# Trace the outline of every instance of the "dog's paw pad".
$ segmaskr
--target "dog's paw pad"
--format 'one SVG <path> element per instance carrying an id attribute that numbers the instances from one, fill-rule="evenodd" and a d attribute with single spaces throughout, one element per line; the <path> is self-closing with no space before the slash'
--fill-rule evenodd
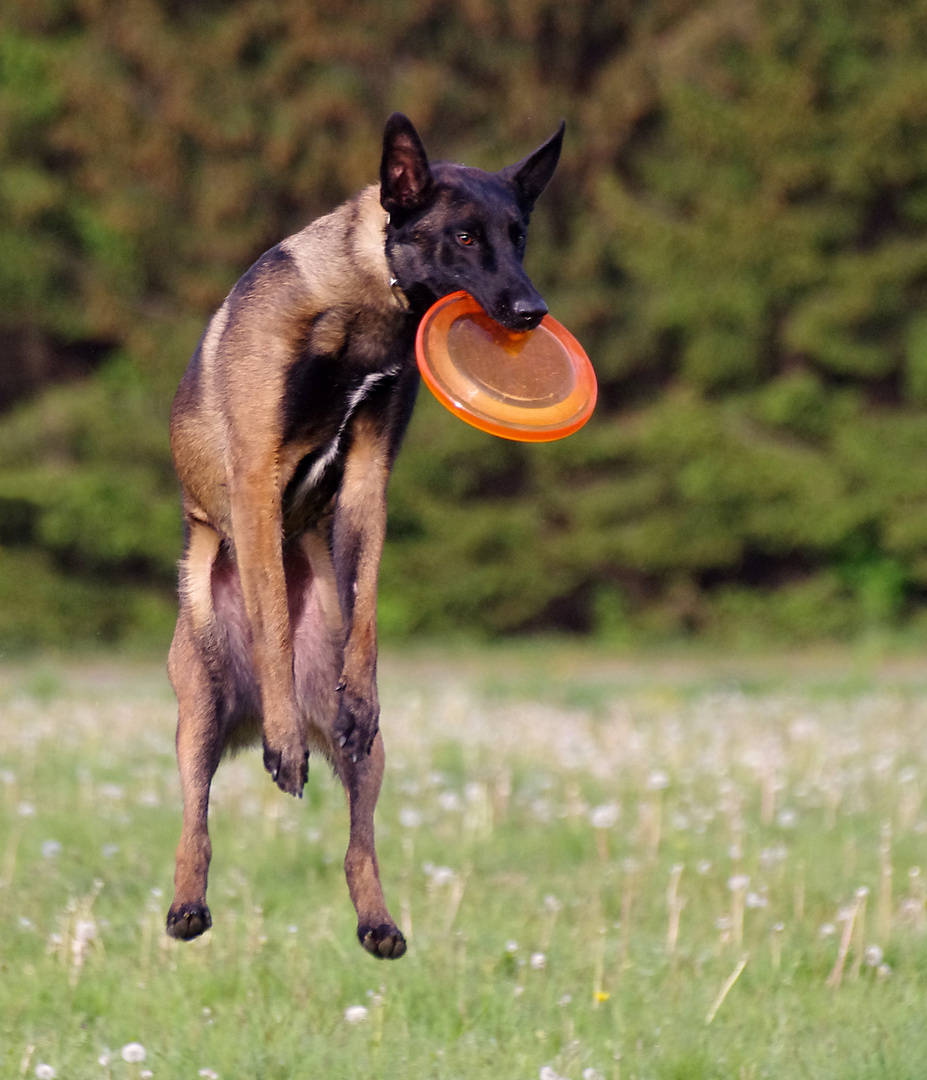
<path id="1" fill-rule="evenodd" d="M 405 939 L 397 927 L 391 923 L 384 923 L 375 927 L 365 926 L 358 926 L 358 937 L 365 950 L 380 959 L 397 959 L 405 954 L 407 947 Z"/>
<path id="2" fill-rule="evenodd" d="M 212 926 L 212 921 L 209 909 L 206 904 L 183 904 L 176 908 L 172 907 L 168 914 L 166 924 L 166 932 L 172 937 L 179 940 L 190 940 L 202 934 Z"/>

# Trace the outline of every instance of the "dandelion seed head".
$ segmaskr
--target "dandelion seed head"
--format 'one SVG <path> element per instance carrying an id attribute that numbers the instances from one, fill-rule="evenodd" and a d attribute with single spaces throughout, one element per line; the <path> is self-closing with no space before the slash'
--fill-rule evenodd
<path id="1" fill-rule="evenodd" d="M 58 840 L 50 839 L 43 842 L 41 849 L 42 857 L 46 859 L 52 859 L 58 856 L 62 850 L 62 845 Z"/>
<path id="2" fill-rule="evenodd" d="M 146 1057 L 146 1051 L 143 1045 L 137 1042 L 130 1042 L 122 1047 L 121 1052 L 122 1059 L 127 1063 L 140 1063 L 144 1061 Z"/>
<path id="3" fill-rule="evenodd" d="M 41 1063 L 36 1066 L 35 1073 L 38 1080 L 55 1080 L 57 1074 L 54 1067 L 45 1063 Z"/>
<path id="4" fill-rule="evenodd" d="M 510 955 L 517 953 L 519 949 L 519 945 L 517 941 L 513 939 L 509 939 L 506 943 L 505 948 L 506 953 Z"/>
<path id="5" fill-rule="evenodd" d="M 819 937 L 825 939 L 834 936 L 836 933 L 836 926 L 832 923 L 827 922 L 821 925 L 819 929 Z"/>
<path id="6" fill-rule="evenodd" d="M 80 919 L 75 923 L 74 935 L 75 941 L 79 942 L 83 944 L 95 939 L 97 935 L 97 930 L 96 923 L 92 920 Z"/>
<path id="7" fill-rule="evenodd" d="M 614 803 L 606 803 L 593 808 L 590 812 L 589 817 L 592 827 L 598 829 L 608 829 L 613 827 L 618 820 L 620 812 L 618 805 Z"/>
<path id="8" fill-rule="evenodd" d="M 457 875 L 453 869 L 445 866 L 433 867 L 430 877 L 432 884 L 437 887 L 441 887 L 449 884 L 454 881 Z"/>
<path id="9" fill-rule="evenodd" d="M 745 892 L 750 884 L 750 877 L 745 874 L 737 874 L 731 876 L 728 881 L 728 887 L 731 892 Z"/>
<path id="10" fill-rule="evenodd" d="M 362 1005 L 353 1005 L 346 1008 L 344 1012 L 344 1020 L 351 1024 L 356 1024 L 364 1022 L 368 1017 L 368 1010 L 366 1006 Z"/>
<path id="11" fill-rule="evenodd" d="M 442 791 L 438 797 L 438 804 L 445 812 L 453 812 L 458 811 L 461 807 L 461 801 L 459 795 L 453 791 Z"/>
<path id="12" fill-rule="evenodd" d="M 880 946 L 874 944 L 867 947 L 864 954 L 864 960 L 867 966 L 871 968 L 877 968 L 882 964 L 884 957 L 884 952 Z"/>
<path id="13" fill-rule="evenodd" d="M 210 1068 L 203 1068 L 198 1071 L 198 1076 L 202 1077 L 206 1080 L 219 1080 L 219 1074 Z"/>
<path id="14" fill-rule="evenodd" d="M 647 789 L 651 791 L 658 791 L 665 790 L 669 785 L 669 778 L 667 772 L 660 770 L 652 770 L 648 776 L 647 783 Z"/>
<path id="15" fill-rule="evenodd" d="M 534 970 L 543 970 L 546 966 L 546 955 L 542 952 L 533 952 L 530 957 L 530 967 Z"/>
<path id="16" fill-rule="evenodd" d="M 412 829 L 420 827 L 422 823 L 422 816 L 420 812 L 412 807 L 402 807 L 399 812 L 399 822 L 405 828 Z"/>

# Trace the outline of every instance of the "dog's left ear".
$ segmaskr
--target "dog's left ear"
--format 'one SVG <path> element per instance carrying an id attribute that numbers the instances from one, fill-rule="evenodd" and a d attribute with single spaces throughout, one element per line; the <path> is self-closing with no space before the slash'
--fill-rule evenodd
<path id="1" fill-rule="evenodd" d="M 544 144 L 523 160 L 500 171 L 500 175 L 513 182 L 516 188 L 519 202 L 527 213 L 531 213 L 538 198 L 549 182 L 559 161 L 565 129 L 565 121 L 561 121 L 559 128 Z"/>
<path id="2" fill-rule="evenodd" d="M 383 207 L 391 214 L 413 211 L 425 205 L 433 184 L 433 179 L 424 147 L 413 125 L 404 114 L 397 112 L 389 116 L 384 133 L 383 152 L 380 171 L 381 187 L 380 200 Z"/>

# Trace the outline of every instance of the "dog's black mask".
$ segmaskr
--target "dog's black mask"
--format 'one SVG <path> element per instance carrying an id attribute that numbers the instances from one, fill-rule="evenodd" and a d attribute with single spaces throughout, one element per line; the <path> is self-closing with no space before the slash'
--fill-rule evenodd
<path id="1" fill-rule="evenodd" d="M 564 130 L 564 122 L 549 140 L 523 160 L 494 173 L 444 162 L 430 165 L 417 131 L 403 114 L 394 113 L 386 124 L 381 172 L 381 203 L 390 215 L 386 246 L 387 258 L 395 280 L 418 314 L 440 297 L 461 289 L 469 293 L 494 320 L 510 330 L 523 331 L 535 328 L 549 309 L 523 269 L 527 226 L 536 201 L 549 182 L 559 160 Z"/>

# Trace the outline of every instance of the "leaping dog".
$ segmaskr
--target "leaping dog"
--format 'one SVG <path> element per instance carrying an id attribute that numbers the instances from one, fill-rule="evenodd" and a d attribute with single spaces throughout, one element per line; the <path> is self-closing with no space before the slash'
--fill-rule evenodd
<path id="1" fill-rule="evenodd" d="M 346 790 L 350 813 L 350 837 L 344 866 L 362 945 L 375 956 L 398 958 L 407 944 L 387 909 L 379 879 L 373 820 L 384 768 L 376 678 L 378 569 L 386 529 L 386 484 L 414 405 L 419 380 L 413 342 L 422 315 L 435 300 L 463 288 L 495 319 L 510 330 L 532 330 L 548 309 L 522 267 L 529 216 L 558 163 L 564 126 L 528 157 L 495 173 L 449 163 L 430 164 L 418 134 L 406 116 L 396 113 L 386 124 L 379 182 L 265 253 L 239 280 L 209 324 L 176 393 L 171 420 L 171 449 L 183 492 L 185 546 L 180 571 L 178 620 L 169 657 L 169 674 L 180 706 L 176 745 L 185 807 L 167 932 L 191 940 L 212 925 L 205 895 L 211 848 L 207 825 L 210 784 L 223 753 L 262 738 L 264 765 L 283 792 L 301 796 L 311 750 L 328 758 Z"/>

